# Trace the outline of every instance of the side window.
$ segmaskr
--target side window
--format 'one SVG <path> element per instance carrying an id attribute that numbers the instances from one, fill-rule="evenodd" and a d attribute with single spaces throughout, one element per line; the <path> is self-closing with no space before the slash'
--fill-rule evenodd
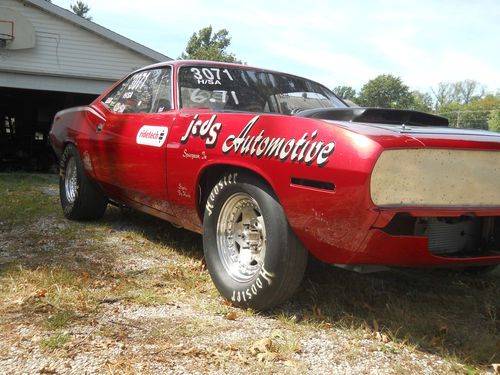
<path id="1" fill-rule="evenodd" d="M 172 103 L 172 86 L 171 79 L 170 68 L 162 69 L 162 75 L 153 83 L 152 88 L 152 98 L 151 113 L 161 113 L 169 110 L 173 108 Z"/>
<path id="2" fill-rule="evenodd" d="M 153 69 L 139 72 L 129 77 L 109 93 L 107 97 L 103 100 L 103 104 L 111 110 L 117 113 L 159 113 L 167 111 L 172 108 L 171 97 L 171 67 L 165 67 L 167 68 Z"/>

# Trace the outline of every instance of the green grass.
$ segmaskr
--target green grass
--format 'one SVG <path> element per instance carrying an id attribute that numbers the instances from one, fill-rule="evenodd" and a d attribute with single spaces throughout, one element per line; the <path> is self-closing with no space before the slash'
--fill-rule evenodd
<path id="1" fill-rule="evenodd" d="M 271 333 L 272 343 L 272 349 L 277 353 L 283 358 L 288 358 L 294 353 L 299 353 L 301 350 L 300 339 L 300 335 L 296 333 L 291 333 L 285 332 L 281 330 L 276 330 Z"/>
<path id="2" fill-rule="evenodd" d="M 57 311 L 46 319 L 46 327 L 51 330 L 55 330 L 67 327 L 75 317 L 75 312 L 68 310 L 60 310 L 62 311 Z"/>
<path id="3" fill-rule="evenodd" d="M 40 194 L 40 187 L 49 187 L 56 190 L 57 176 L 49 175 L 37 175 L 17 173 L 10 174 L 0 173 L 0 194 L 2 198 L 0 201 L 0 219 L 1 225 L 5 228 L 11 228 L 15 225 L 21 224 L 25 225 L 34 222 L 41 217 L 48 215 L 53 215 L 61 210 L 58 202 L 58 198 L 54 196 L 44 195 Z"/>
<path id="4" fill-rule="evenodd" d="M 69 341 L 69 336 L 65 334 L 59 333 L 55 333 L 57 334 L 52 335 L 49 337 L 40 341 L 40 346 L 42 349 L 53 350 L 63 348 L 65 344 Z"/>

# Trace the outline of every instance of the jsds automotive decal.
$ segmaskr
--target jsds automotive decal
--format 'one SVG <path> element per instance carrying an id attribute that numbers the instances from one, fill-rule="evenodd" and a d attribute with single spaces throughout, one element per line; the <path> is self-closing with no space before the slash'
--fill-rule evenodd
<path id="1" fill-rule="evenodd" d="M 167 137 L 168 131 L 168 127 L 158 126 L 143 125 L 140 129 L 137 134 L 136 141 L 137 144 L 152 146 L 157 147 L 161 147 L 164 143 Z"/>
<path id="2" fill-rule="evenodd" d="M 252 129 L 260 117 L 256 116 L 249 121 L 238 135 L 231 134 L 227 137 L 222 145 L 222 153 L 227 154 L 233 153 L 243 156 L 247 156 L 260 158 L 264 157 L 269 159 L 274 158 L 284 161 L 288 160 L 300 163 L 304 162 L 308 166 L 316 163 L 318 167 L 322 167 L 326 165 L 330 156 L 335 152 L 335 141 L 327 142 L 316 140 L 318 134 L 318 130 L 313 131 L 310 135 L 307 131 L 299 138 L 271 137 L 265 136 L 265 130 L 261 130 L 259 134 L 252 134 Z M 213 115 L 210 119 L 203 121 L 198 119 L 197 114 L 190 123 L 186 132 L 181 139 L 181 144 L 186 144 L 190 138 L 195 138 L 199 137 L 205 140 L 205 144 L 207 148 L 213 148 L 217 143 L 220 132 L 222 128 L 222 123 L 216 121 L 217 115 Z"/>

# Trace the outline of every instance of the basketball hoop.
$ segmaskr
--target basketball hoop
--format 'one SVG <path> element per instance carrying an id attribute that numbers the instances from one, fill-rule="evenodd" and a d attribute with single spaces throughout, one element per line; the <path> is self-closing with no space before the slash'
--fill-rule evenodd
<path id="1" fill-rule="evenodd" d="M 0 20 L 0 48 L 4 48 L 9 43 L 13 41 L 14 37 L 14 21 Z"/>
<path id="2" fill-rule="evenodd" d="M 0 6 L 0 50 L 16 50 L 34 48 L 36 41 L 35 30 L 30 20 L 26 16 L 21 13 L 9 8 Z"/>

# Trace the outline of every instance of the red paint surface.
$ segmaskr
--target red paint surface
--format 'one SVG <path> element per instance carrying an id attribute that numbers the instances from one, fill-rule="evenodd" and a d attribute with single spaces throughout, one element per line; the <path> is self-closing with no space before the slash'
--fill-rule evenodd
<path id="1" fill-rule="evenodd" d="M 459 216 L 466 213 L 484 216 L 500 216 L 500 207 L 456 209 L 445 210 L 429 207 L 423 209 L 407 207 L 396 210 L 380 210 L 371 202 L 369 190 L 371 172 L 380 153 L 386 148 L 419 148 L 424 147 L 493 150 L 500 150 L 500 138 L 474 136 L 431 134 L 407 135 L 369 125 L 326 122 L 321 120 L 272 114 L 260 114 L 251 131 L 254 136 L 263 131 L 267 137 L 299 138 L 317 131 L 316 141 L 335 142 L 335 150 L 323 167 L 273 158 L 242 156 L 233 152 L 223 154 L 222 145 L 230 135 L 238 135 L 257 114 L 219 113 L 201 109 L 178 109 L 177 89 L 173 91 L 174 109 L 164 113 L 152 114 L 117 114 L 108 110 L 101 102 L 107 93 L 95 100 L 89 107 L 66 111 L 57 114 L 50 134 L 51 143 L 58 154 L 67 142 L 76 144 L 89 174 L 98 182 L 106 193 L 113 199 L 198 232 L 203 231 L 199 208 L 199 179 L 207 169 L 217 165 L 224 165 L 224 169 L 239 167 L 253 171 L 267 181 L 276 194 L 285 211 L 290 224 L 308 250 L 322 261 L 341 264 L 376 264 L 410 266 L 433 266 L 459 264 L 487 264 L 500 263 L 500 256 L 475 258 L 449 258 L 434 256 L 428 251 L 426 237 L 402 236 L 391 236 L 378 229 L 386 225 L 397 212 L 408 212 L 415 216 Z M 222 124 L 215 147 L 207 148 L 206 139 L 191 137 L 184 143 L 180 143 L 194 117 L 206 122 L 216 114 L 215 122 Z M 162 147 L 153 147 L 136 144 L 136 136 L 142 125 L 165 126 L 169 128 L 167 140 Z M 329 182 L 335 185 L 335 191 L 327 191 L 291 184 L 291 177 Z M 175 89 L 177 72 L 183 62 L 174 62 L 173 67 L 173 83 Z M 95 131 L 102 124 L 102 132 Z"/>

